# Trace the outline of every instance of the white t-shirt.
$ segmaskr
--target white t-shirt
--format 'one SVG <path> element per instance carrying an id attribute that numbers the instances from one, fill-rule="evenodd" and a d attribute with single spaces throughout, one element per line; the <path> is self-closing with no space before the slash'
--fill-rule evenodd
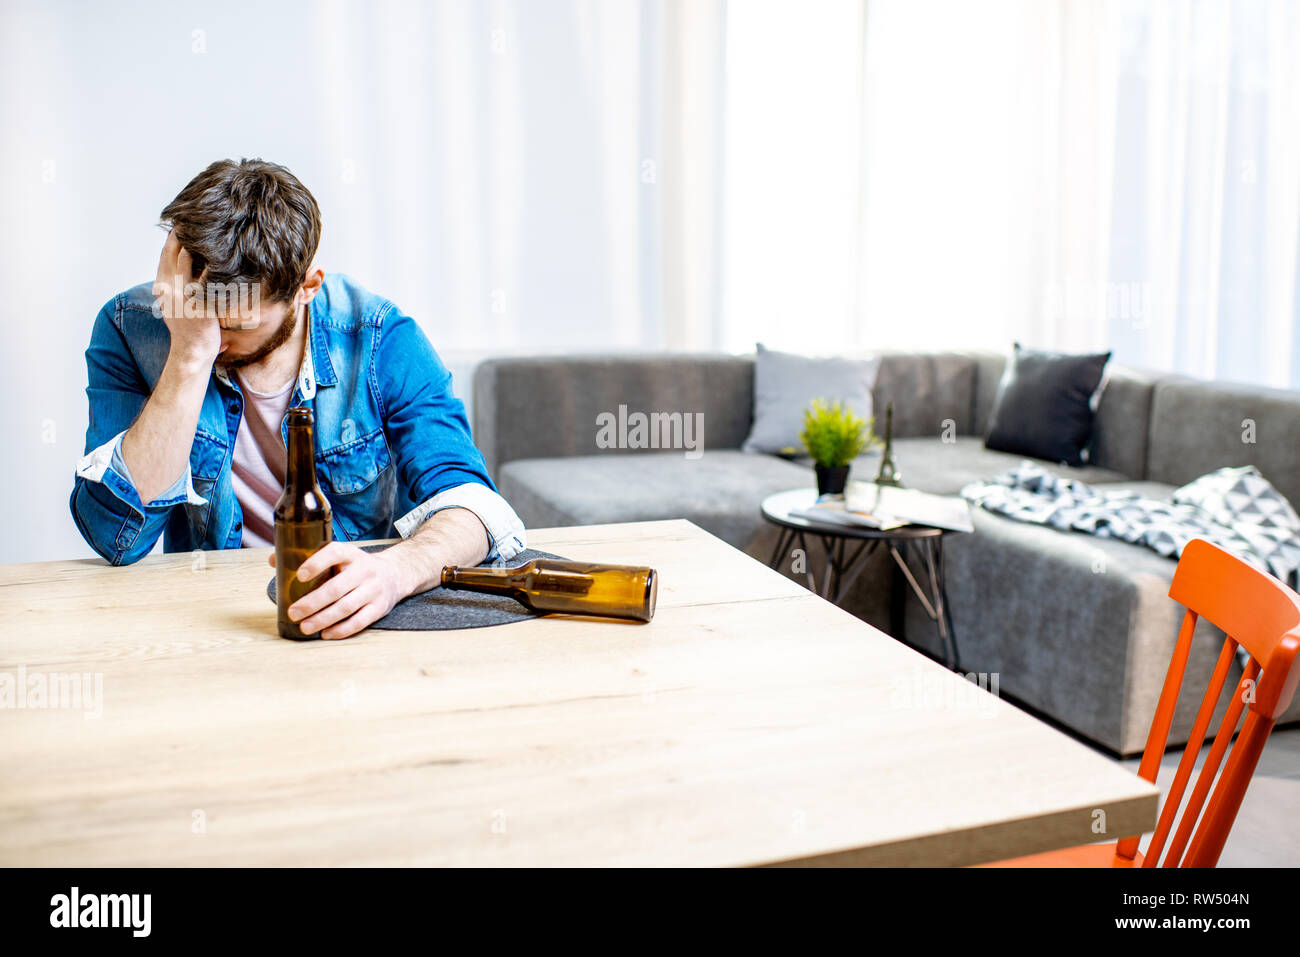
<path id="1" fill-rule="evenodd" d="M 231 371 L 238 377 L 244 400 L 244 412 L 236 437 L 233 454 L 232 477 L 233 490 L 243 514 L 243 547 L 274 546 L 274 508 L 282 493 L 287 465 L 287 452 L 281 435 L 281 423 L 287 411 L 296 377 L 290 379 L 284 387 L 270 394 L 256 392 L 247 385 L 236 369 Z"/>

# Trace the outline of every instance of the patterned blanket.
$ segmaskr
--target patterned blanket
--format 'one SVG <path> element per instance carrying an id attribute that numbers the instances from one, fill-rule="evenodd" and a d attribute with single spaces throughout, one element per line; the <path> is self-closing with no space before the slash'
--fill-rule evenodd
<path id="1" fill-rule="evenodd" d="M 1103 490 L 1072 479 L 1056 477 L 1028 459 L 1018 467 L 987 482 L 973 483 L 962 489 L 962 496 L 976 505 L 1011 518 L 1141 544 L 1165 556 L 1177 558 L 1190 539 L 1203 538 L 1295 587 L 1300 568 L 1300 517 L 1290 503 L 1253 467 L 1223 468 L 1199 478 L 1175 491 L 1169 500 L 1144 498 L 1131 491 Z"/>

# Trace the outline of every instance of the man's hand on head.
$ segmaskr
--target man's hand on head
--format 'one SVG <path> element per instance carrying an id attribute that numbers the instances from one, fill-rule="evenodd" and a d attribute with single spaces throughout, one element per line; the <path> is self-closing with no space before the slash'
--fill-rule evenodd
<path id="1" fill-rule="evenodd" d="M 201 408 L 216 359 L 221 349 L 221 324 L 207 308 L 206 296 L 187 307 L 187 286 L 195 281 L 192 258 L 170 231 L 161 254 L 154 286 L 155 306 L 170 334 L 168 358 L 143 409 L 121 439 L 121 453 L 142 504 L 152 502 L 185 475 Z"/>
<path id="2" fill-rule="evenodd" d="M 221 324 L 214 311 L 209 310 L 205 297 L 194 303 L 189 302 L 189 286 L 201 277 L 194 276 L 192 256 L 181 244 L 172 230 L 168 235 L 161 254 L 153 292 L 170 334 L 170 358 L 195 371 L 208 373 L 221 351 Z"/>

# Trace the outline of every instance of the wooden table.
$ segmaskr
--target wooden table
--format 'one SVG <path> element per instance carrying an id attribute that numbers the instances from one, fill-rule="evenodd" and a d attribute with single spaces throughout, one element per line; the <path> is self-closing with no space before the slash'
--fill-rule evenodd
<path id="1" fill-rule="evenodd" d="M 532 531 L 529 544 L 577 559 L 649 564 L 661 571 L 658 611 L 651 625 L 545 618 L 486 629 L 428 633 L 372 631 L 342 642 L 291 642 L 276 637 L 265 549 L 156 556 L 127 569 L 74 560 L 0 567 L 0 676 L 76 673 L 102 678 L 101 716 L 75 708 L 7 707 L 0 711 L 0 854 L 1 865 L 540 865 L 967 864 L 1094 840 L 1095 812 L 1104 812 L 1110 838 L 1153 826 L 1158 791 L 1115 763 L 940 667 L 684 520 Z"/>

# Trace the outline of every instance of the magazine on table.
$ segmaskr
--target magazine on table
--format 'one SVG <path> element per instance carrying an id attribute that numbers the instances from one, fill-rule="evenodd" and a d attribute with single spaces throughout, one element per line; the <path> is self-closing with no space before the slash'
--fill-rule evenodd
<path id="1" fill-rule="evenodd" d="M 915 524 L 967 532 L 973 531 L 969 504 L 961 497 L 936 495 L 913 489 L 877 485 L 869 482 L 856 481 L 849 483 L 843 495 L 822 495 L 812 506 L 791 510 L 791 515 L 812 521 L 884 530 Z"/>
<path id="2" fill-rule="evenodd" d="M 882 530 L 900 527 L 908 523 L 889 516 L 866 511 L 847 508 L 845 495 L 828 494 L 820 496 L 812 506 L 790 509 L 790 515 L 823 524 L 833 524 Z"/>
<path id="3" fill-rule="evenodd" d="M 846 502 L 849 509 L 889 515 L 906 523 L 923 525 L 965 532 L 973 532 L 969 503 L 961 497 L 933 494 L 914 489 L 878 485 L 868 482 L 851 482 L 846 490 Z"/>

